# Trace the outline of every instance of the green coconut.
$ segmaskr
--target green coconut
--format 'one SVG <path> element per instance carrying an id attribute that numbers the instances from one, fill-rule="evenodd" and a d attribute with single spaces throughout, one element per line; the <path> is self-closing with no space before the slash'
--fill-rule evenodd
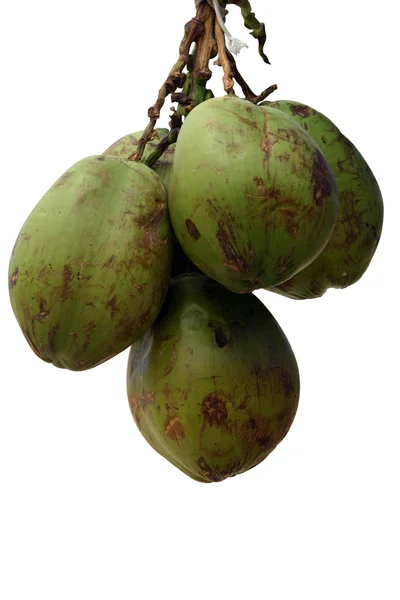
<path id="1" fill-rule="evenodd" d="M 145 333 L 159 313 L 169 284 L 173 238 L 168 215 L 165 189 L 157 175 L 147 166 L 109 156 L 100 155 L 86 158 L 72 166 L 50 189 L 35 207 L 23 226 L 11 256 L 9 272 L 9 286 L 11 302 L 16 318 L 32 350 L 43 360 L 71 370 L 85 370 L 100 364 L 128 347 Z"/>
<path id="2" fill-rule="evenodd" d="M 383 222 L 383 205 L 382 196 L 377 182 L 368 164 L 351 141 L 345 137 L 335 125 L 325 116 L 309 106 L 296 102 L 283 100 L 270 103 L 269 107 L 277 109 L 288 115 L 303 127 L 318 145 L 333 171 L 337 182 L 339 198 L 339 210 L 337 223 L 328 244 L 317 258 L 306 268 L 274 290 L 281 294 L 292 298 L 303 299 L 321 297 L 328 288 L 346 288 L 359 280 L 367 269 L 374 255 L 380 239 Z"/>
<path id="3" fill-rule="evenodd" d="M 208 100 L 194 109 L 183 124 L 176 146 L 169 188 L 169 210 L 175 233 L 186 254 L 199 269 L 232 291 L 244 293 L 260 288 L 269 288 L 284 282 L 312 262 L 327 244 L 336 222 L 338 207 L 336 184 L 332 171 L 317 145 L 299 124 L 282 112 L 269 107 L 259 107 L 231 95 Z"/>
<path id="4" fill-rule="evenodd" d="M 156 322 L 131 350 L 128 364 L 127 383 L 130 407 L 135 421 L 143 436 L 156 451 L 187 475 L 200 482 L 216 482 L 246 471 L 262 462 L 282 440 L 288 432 L 296 413 L 299 397 L 299 374 L 295 357 L 288 341 L 275 319 L 263 304 L 253 295 L 239 295 L 231 292 L 201 274 L 192 274 L 177 279 L 172 282 L 163 308 Z"/>

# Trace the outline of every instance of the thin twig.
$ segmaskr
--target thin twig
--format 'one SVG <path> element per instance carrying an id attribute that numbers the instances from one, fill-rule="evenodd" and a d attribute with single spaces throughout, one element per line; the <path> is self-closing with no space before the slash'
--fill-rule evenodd
<path id="1" fill-rule="evenodd" d="M 241 88 L 244 94 L 246 99 L 253 102 L 257 96 L 251 89 L 240 73 L 237 67 L 236 61 L 233 55 L 229 52 L 227 52 L 227 56 L 230 63 L 233 76 Z"/>
<path id="2" fill-rule="evenodd" d="M 269 96 L 275 91 L 278 89 L 278 86 L 275 84 L 269 87 L 253 100 L 251 101 L 255 104 L 258 104 L 264 100 Z"/>

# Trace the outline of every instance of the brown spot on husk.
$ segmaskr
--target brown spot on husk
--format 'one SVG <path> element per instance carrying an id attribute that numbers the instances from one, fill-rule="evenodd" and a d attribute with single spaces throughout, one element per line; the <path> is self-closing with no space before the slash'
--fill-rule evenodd
<path id="1" fill-rule="evenodd" d="M 164 432 L 166 436 L 173 440 L 177 442 L 179 447 L 182 448 L 180 438 L 185 439 L 186 435 L 182 424 L 179 421 L 178 416 L 169 420 L 166 426 L 165 432 Z"/>
<path id="2" fill-rule="evenodd" d="M 172 358 L 170 362 L 165 369 L 163 374 L 162 377 L 164 377 L 170 374 L 175 365 L 177 358 L 177 352 L 176 348 L 179 340 L 178 340 L 174 343 L 173 348 L 173 354 Z"/>
<path id="3" fill-rule="evenodd" d="M 236 240 L 232 228 L 227 225 L 228 232 L 224 227 L 225 227 L 224 221 L 218 221 L 218 228 L 216 237 L 225 257 L 224 265 L 231 270 L 237 272 L 248 271 L 248 266 L 245 260 L 240 256 L 235 244 Z"/>
<path id="4" fill-rule="evenodd" d="M 62 299 L 65 300 L 70 299 L 72 295 L 71 284 L 73 278 L 72 269 L 70 265 L 65 265 L 63 271 L 63 276 Z"/>
<path id="5" fill-rule="evenodd" d="M 13 289 L 17 283 L 19 275 L 19 269 L 17 266 L 13 273 L 10 280 L 10 289 Z"/>
<path id="6" fill-rule="evenodd" d="M 103 264 L 103 267 L 108 268 L 112 268 L 116 257 L 117 256 L 113 255 Z"/>
<path id="7" fill-rule="evenodd" d="M 228 411 L 226 406 L 227 394 L 224 392 L 221 391 L 217 392 L 213 392 L 204 398 L 202 405 L 202 410 L 204 419 L 201 431 L 201 434 L 203 434 L 207 425 L 211 427 L 216 427 L 218 428 L 227 426 Z"/>
<path id="8" fill-rule="evenodd" d="M 301 117 L 305 118 L 309 116 L 310 114 L 310 107 L 302 105 L 291 105 L 290 108 L 293 115 L 301 116 Z"/>
<path id="9" fill-rule="evenodd" d="M 271 157 L 273 148 L 273 144 L 272 140 L 270 136 L 266 137 L 268 138 L 262 140 L 262 142 L 261 146 L 262 150 L 265 154 L 266 159 L 269 160 Z"/>
<path id="10" fill-rule="evenodd" d="M 48 310 L 43 310 L 37 315 L 32 317 L 32 321 L 40 321 L 47 317 L 48 316 L 50 311 Z"/>
<path id="11" fill-rule="evenodd" d="M 257 185 L 258 192 L 262 194 L 264 194 L 266 190 L 266 183 L 263 179 L 259 177 L 255 177 L 254 180 Z"/>
<path id="12" fill-rule="evenodd" d="M 185 224 L 190 236 L 194 239 L 197 240 L 201 237 L 201 235 L 196 226 L 190 218 L 186 219 Z"/>
<path id="13" fill-rule="evenodd" d="M 321 206 L 323 201 L 327 197 L 329 197 L 332 191 L 331 179 L 331 175 L 326 162 L 322 153 L 318 148 L 315 153 L 312 174 L 312 182 L 314 186 L 314 201 L 317 206 Z"/>
<path id="14" fill-rule="evenodd" d="M 267 449 L 271 442 L 272 436 L 269 431 L 269 423 L 267 418 L 260 415 L 253 415 L 242 426 L 241 431 L 241 435 L 244 442 L 248 445 L 253 446 L 257 444 L 263 449 Z"/>
<path id="15" fill-rule="evenodd" d="M 215 339 L 216 343 L 219 347 L 220 348 L 224 348 L 227 344 L 228 343 L 227 338 L 223 331 L 219 326 L 215 330 Z"/>
<path id="16" fill-rule="evenodd" d="M 105 156 L 99 156 L 98 155 L 97 160 L 103 162 L 105 160 Z"/>
<path id="17" fill-rule="evenodd" d="M 110 309 L 111 313 L 111 318 L 113 318 L 115 314 L 115 313 L 119 311 L 119 309 L 117 305 L 117 299 L 115 294 L 111 299 L 110 301 L 109 299 L 105 305 L 107 310 Z"/>
<path id="18" fill-rule="evenodd" d="M 214 330 L 215 340 L 216 344 L 221 348 L 223 348 L 227 345 L 228 341 L 226 336 L 223 331 L 221 327 L 217 325 L 213 322 L 209 322 L 208 325 L 210 328 Z"/>

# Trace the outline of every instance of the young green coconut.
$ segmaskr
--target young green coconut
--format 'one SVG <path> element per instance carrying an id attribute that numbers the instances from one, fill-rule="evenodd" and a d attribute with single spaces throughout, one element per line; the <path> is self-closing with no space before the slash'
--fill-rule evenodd
<path id="1" fill-rule="evenodd" d="M 19 324 L 32 350 L 43 360 L 71 370 L 84 370 L 96 366 L 122 351 L 143 335 L 155 320 L 161 308 L 169 284 L 173 236 L 168 215 L 165 189 L 157 175 L 145 165 L 109 156 L 100 155 L 83 159 L 71 167 L 50 189 L 35 207 L 23 226 L 12 253 L 9 270 L 9 288 L 12 307 Z"/>
<path id="2" fill-rule="evenodd" d="M 337 189 L 333 173 L 317 144 L 294 120 L 282 112 L 270 107 L 260 107 L 233 95 L 208 100 L 194 109 L 184 122 L 177 142 L 169 187 L 169 207 L 172 224 L 177 238 L 188 257 L 202 271 L 232 291 L 243 293 L 279 285 L 303 269 L 314 260 L 327 244 L 336 222 L 338 209 Z"/>
<path id="3" fill-rule="evenodd" d="M 338 219 L 330 240 L 319 256 L 308 266 L 292 278 L 272 290 L 278 293 L 295 299 L 308 299 L 322 296 L 328 288 L 346 288 L 359 280 L 367 269 L 374 255 L 380 239 L 384 215 L 382 196 L 377 182 L 368 164 L 357 149 L 326 116 L 306 105 L 296 102 L 283 100 L 266 104 L 270 107 L 277 109 L 288 115 L 303 127 L 318 145 L 333 171 L 337 182 L 339 198 L 339 210 Z"/>
<path id="4" fill-rule="evenodd" d="M 216 482 L 246 471 L 262 462 L 282 440 L 288 432 L 296 413 L 299 397 L 299 374 L 295 357 L 288 341 L 275 319 L 263 304 L 253 295 L 239 295 L 231 292 L 201 274 L 191 274 L 172 281 L 163 309 L 154 325 L 131 350 L 128 364 L 127 383 L 130 407 L 136 424 L 147 441 L 157 452 L 190 477 L 200 482 Z"/>

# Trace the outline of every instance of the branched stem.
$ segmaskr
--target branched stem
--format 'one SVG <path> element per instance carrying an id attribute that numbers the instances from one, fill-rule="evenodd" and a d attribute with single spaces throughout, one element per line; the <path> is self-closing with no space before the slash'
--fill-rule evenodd
<path id="1" fill-rule="evenodd" d="M 184 36 L 179 49 L 179 59 L 172 68 L 166 80 L 159 91 L 157 101 L 148 111 L 149 122 L 135 150 L 127 160 L 141 161 L 150 166 L 154 165 L 170 145 L 176 142 L 184 118 L 199 104 L 213 97 L 213 92 L 206 87 L 212 75 L 208 62 L 218 55 L 218 59 L 215 63 L 223 68 L 223 81 L 224 89 L 227 94 L 234 95 L 234 81 L 238 83 L 248 101 L 257 104 L 266 98 L 277 89 L 276 85 L 271 86 L 257 96 L 252 90 L 238 70 L 233 52 L 246 45 L 232 38 L 224 24 L 225 10 L 227 4 L 234 4 L 240 7 L 245 25 L 259 42 L 259 52 L 265 62 L 270 64 L 264 52 L 266 37 L 264 24 L 259 22 L 252 11 L 249 0 L 199 0 L 195 0 L 196 8 L 196 16 L 186 24 Z M 172 109 L 170 124 L 170 134 L 164 137 L 143 162 L 143 156 L 146 145 L 154 136 L 154 130 L 162 108 L 168 95 L 171 95 L 171 100 L 178 103 L 178 107 Z M 226 47 L 225 32 L 231 45 L 231 52 Z M 195 42 L 195 49 L 191 55 L 189 51 Z"/>
<path id="2" fill-rule="evenodd" d="M 185 25 L 185 34 L 180 46 L 180 53 L 178 61 L 174 65 L 159 92 L 156 103 L 149 109 L 148 114 L 150 121 L 139 141 L 137 149 L 128 159 L 139 162 L 143 155 L 146 144 L 150 140 L 164 103 L 167 96 L 183 86 L 183 82 L 182 73 L 189 60 L 190 48 L 193 42 L 203 33 L 205 16 L 208 8 L 207 4 L 201 3 L 198 8 L 196 16 Z"/>

